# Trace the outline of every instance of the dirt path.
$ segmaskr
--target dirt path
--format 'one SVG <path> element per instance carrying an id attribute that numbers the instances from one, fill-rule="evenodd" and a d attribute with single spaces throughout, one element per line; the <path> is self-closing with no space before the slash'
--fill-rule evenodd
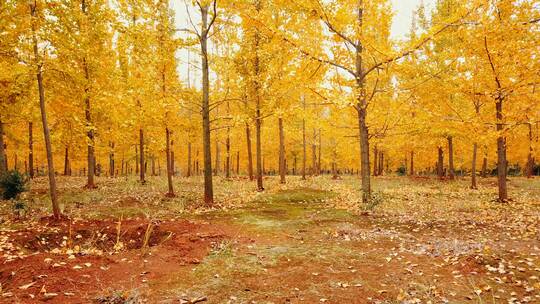
<path id="1" fill-rule="evenodd" d="M 9 262 L 4 259 L 0 274 L 3 292 L 12 294 L 1 299 L 6 303 L 86 303 L 98 299 L 98 303 L 137 303 L 143 299 L 148 303 L 193 303 L 203 299 L 205 303 L 430 303 L 540 303 L 540 253 L 537 242 L 519 236 L 499 227 L 466 219 L 459 222 L 413 220 L 409 217 L 374 215 L 361 216 L 326 207 L 325 203 L 334 193 L 307 189 L 297 189 L 262 195 L 246 208 L 195 215 L 154 222 L 148 248 L 142 250 L 148 223 L 142 220 L 129 220 L 122 223 L 120 238 L 123 248 L 116 254 L 108 254 L 117 243 L 118 222 L 113 221 L 85 221 L 57 227 L 39 226 L 16 232 L 1 232 L 18 244 L 27 246 L 27 255 L 15 257 Z M 64 240 L 72 242 L 68 248 L 79 247 L 79 252 L 48 252 L 53 248 L 62 248 Z M 102 255 L 84 254 L 84 248 L 102 248 Z"/>

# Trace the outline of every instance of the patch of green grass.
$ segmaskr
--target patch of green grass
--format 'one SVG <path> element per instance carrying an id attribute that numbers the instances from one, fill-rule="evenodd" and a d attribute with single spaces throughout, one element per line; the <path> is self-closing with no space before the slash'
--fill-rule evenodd
<path id="1" fill-rule="evenodd" d="M 264 194 L 257 198 L 254 202 L 257 203 L 281 203 L 285 202 L 290 203 L 321 203 L 325 201 L 323 200 L 329 199 L 335 196 L 335 193 L 328 191 L 314 189 L 308 188 L 297 188 L 299 189 L 283 190 L 279 191 L 275 193 Z"/>

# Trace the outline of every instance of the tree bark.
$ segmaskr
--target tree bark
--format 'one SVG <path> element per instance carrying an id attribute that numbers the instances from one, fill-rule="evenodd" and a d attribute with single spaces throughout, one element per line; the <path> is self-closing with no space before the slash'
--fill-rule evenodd
<path id="1" fill-rule="evenodd" d="M 476 169 L 477 159 L 477 152 L 478 146 L 476 142 L 473 145 L 473 156 L 472 160 L 471 179 L 471 189 L 477 189 Z"/>
<path id="2" fill-rule="evenodd" d="M 139 131 L 139 157 L 140 165 L 139 176 L 139 180 L 141 184 L 145 184 L 146 183 L 145 179 L 146 167 L 145 159 L 144 142 L 144 132 L 142 128 L 140 128 Z"/>
<path id="3" fill-rule="evenodd" d="M 0 119 L 0 176 L 1 176 L 7 172 L 6 158 L 4 138 L 3 123 Z"/>
<path id="4" fill-rule="evenodd" d="M 443 179 L 444 175 L 444 155 L 442 147 L 439 146 L 438 149 L 438 155 L 437 170 L 437 174 L 440 179 Z"/>
<path id="5" fill-rule="evenodd" d="M 67 145 L 65 148 L 64 169 L 64 171 L 63 175 L 66 176 L 70 175 L 69 174 L 69 149 Z"/>
<path id="6" fill-rule="evenodd" d="M 230 132 L 230 128 L 227 128 L 226 148 L 226 166 L 225 170 L 226 178 L 230 178 L 231 176 L 231 145 Z"/>
<path id="7" fill-rule="evenodd" d="M 32 22 L 31 21 L 34 59 L 36 63 L 36 74 L 38 86 L 41 118 L 43 127 L 44 137 L 47 159 L 48 167 L 49 189 L 52 205 L 54 219 L 60 219 L 61 213 L 58 202 L 56 187 L 55 171 L 54 166 L 52 152 L 52 147 L 50 137 L 50 131 L 48 126 L 45 102 L 45 95 L 43 83 L 42 68 L 42 64 L 38 50 L 38 41 L 36 35 L 36 26 L 34 21 L 37 16 L 37 7 L 34 3 L 30 5 Z"/>
<path id="8" fill-rule="evenodd" d="M 318 134 L 319 141 L 318 146 L 318 156 L 317 171 L 317 175 L 319 175 L 321 174 L 322 166 L 322 134 L 321 129 L 319 129 Z"/>
<path id="9" fill-rule="evenodd" d="M 114 177 L 115 175 L 115 153 L 114 155 L 115 144 L 114 142 L 110 142 L 110 148 L 111 148 L 109 156 L 109 167 L 110 173 L 109 171 L 110 177 Z"/>
<path id="10" fill-rule="evenodd" d="M 216 137 L 215 146 L 215 161 L 214 174 L 215 176 L 219 175 L 220 169 L 220 154 L 219 141 Z M 217 138 L 217 135 L 216 136 Z"/>
<path id="11" fill-rule="evenodd" d="M 202 114 L 203 142 L 204 180 L 204 202 L 207 207 L 213 206 L 214 202 L 213 189 L 212 172 L 211 149 L 211 134 L 210 123 L 209 80 L 208 49 L 207 51 L 208 36 L 211 24 L 208 24 L 208 4 L 200 6 L 202 24 L 201 27 L 200 39 L 201 51 L 202 73 L 203 78 L 202 85 Z M 215 0 L 214 1 L 214 5 L 216 5 Z"/>
<path id="12" fill-rule="evenodd" d="M 378 153 L 377 146 L 374 147 L 374 151 L 373 172 L 373 176 L 377 176 L 378 174 Z"/>
<path id="13" fill-rule="evenodd" d="M 191 177 L 192 173 L 192 145 L 190 140 L 188 143 L 188 159 L 187 172 L 186 177 Z M 171 167 L 172 169 L 172 166 Z"/>
<path id="14" fill-rule="evenodd" d="M 286 183 L 285 160 L 285 145 L 284 141 L 285 141 L 284 137 L 283 118 L 279 117 L 278 121 L 279 129 L 279 165 L 280 181 L 281 185 Z"/>
<path id="15" fill-rule="evenodd" d="M 529 134 L 528 138 L 529 140 L 529 151 L 527 159 L 527 165 L 526 174 L 527 178 L 532 178 L 535 163 L 533 155 L 533 139 L 532 124 L 528 122 Z"/>
<path id="16" fill-rule="evenodd" d="M 383 175 L 384 171 L 384 152 L 382 151 L 380 151 L 379 158 L 379 170 L 378 174 L 379 176 Z"/>
<path id="17" fill-rule="evenodd" d="M 28 126 L 28 135 L 29 141 L 28 145 L 29 145 L 28 165 L 28 170 L 30 178 L 34 178 L 34 166 L 33 147 L 33 123 L 29 121 Z"/>
<path id="18" fill-rule="evenodd" d="M 248 123 L 246 123 L 246 141 L 247 145 L 248 163 L 248 173 L 250 181 L 254 181 L 253 166 L 252 145 L 251 142 L 251 131 Z"/>
<path id="19" fill-rule="evenodd" d="M 311 175 L 313 176 L 317 175 L 317 153 L 316 140 L 317 136 L 316 131 L 317 130 L 313 129 L 313 136 L 311 148 L 312 150 L 312 156 Z"/>
<path id="20" fill-rule="evenodd" d="M 170 141 L 170 132 L 168 128 L 166 128 L 166 156 L 167 166 L 166 164 L 167 170 L 168 191 L 169 192 L 165 195 L 169 197 L 173 197 L 175 196 L 173 187 L 172 174 L 171 158 Z"/>
<path id="21" fill-rule="evenodd" d="M 365 77 L 363 63 L 363 46 L 361 40 L 357 41 L 356 49 L 355 68 L 357 92 L 357 103 L 355 107 L 358 115 L 359 139 L 361 159 L 360 167 L 362 182 L 362 203 L 369 203 L 371 199 L 370 163 L 369 132 L 366 119 L 367 117 L 367 105 L 365 83 Z M 363 0 L 358 0 L 358 27 L 360 30 L 363 26 L 363 15 L 364 11 L 363 6 Z"/>
<path id="22" fill-rule="evenodd" d="M 454 162 L 453 153 L 453 138 L 454 137 L 451 136 L 447 137 L 448 145 L 449 163 L 449 178 L 452 180 L 456 179 L 455 178 Z"/>
<path id="23" fill-rule="evenodd" d="M 503 123 L 503 101 L 502 97 L 498 97 L 496 104 L 496 118 L 497 120 L 496 129 L 499 133 L 497 140 L 497 153 L 498 161 L 497 165 L 498 185 L 498 198 L 500 202 L 504 202 L 508 201 L 507 182 L 507 175 L 506 144 L 505 139 L 502 133 L 504 128 Z"/>
<path id="24" fill-rule="evenodd" d="M 305 118 L 303 118 L 302 123 L 302 127 L 303 147 L 303 151 L 302 176 L 302 180 L 306 180 L 306 171 L 307 155 L 306 131 L 306 125 Z M 305 109 L 305 100 L 304 102 L 304 111 Z"/>
<path id="25" fill-rule="evenodd" d="M 409 172 L 410 176 L 414 176 L 415 175 L 414 164 L 414 151 L 411 151 L 410 154 L 410 167 Z"/>

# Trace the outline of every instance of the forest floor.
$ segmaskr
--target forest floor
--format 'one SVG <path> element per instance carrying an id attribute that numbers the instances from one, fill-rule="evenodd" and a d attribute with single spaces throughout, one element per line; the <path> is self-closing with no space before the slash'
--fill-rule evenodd
<path id="1" fill-rule="evenodd" d="M 218 208 L 207 210 L 197 208 L 202 190 L 200 178 L 175 178 L 175 185 L 178 197 L 170 199 L 164 197 L 165 179 L 151 176 L 147 185 L 140 186 L 134 178 L 98 179 L 99 188 L 91 191 L 83 190 L 84 178 L 60 178 L 59 186 L 62 209 L 69 219 L 59 223 L 51 221 L 45 178 L 35 179 L 26 197 L 28 210 L 23 219 L 13 215 L 12 202 L 0 201 L 0 303 L 179 303 L 540 303 L 540 179 L 512 178 L 509 183 L 512 203 L 500 204 L 493 201 L 496 196 L 495 179 L 481 179 L 480 190 L 470 190 L 466 178 L 451 182 L 425 178 L 381 177 L 374 179 L 376 204 L 364 207 L 360 202 L 359 180 L 350 176 L 336 181 L 326 177 L 309 178 L 306 182 L 292 176 L 286 185 L 279 185 L 277 178 L 265 178 L 267 190 L 263 193 L 254 192 L 254 184 L 244 179 L 227 180 L 220 178 L 215 182 Z"/>

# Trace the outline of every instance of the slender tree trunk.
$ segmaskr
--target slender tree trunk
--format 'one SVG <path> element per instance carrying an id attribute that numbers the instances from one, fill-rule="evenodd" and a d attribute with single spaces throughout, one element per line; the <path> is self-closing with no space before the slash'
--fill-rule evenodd
<path id="1" fill-rule="evenodd" d="M 442 179 L 444 176 L 444 156 L 442 147 L 439 146 L 438 149 L 438 155 L 437 170 L 437 174 L 440 179 Z"/>
<path id="2" fill-rule="evenodd" d="M 414 151 L 411 151 L 410 154 L 410 168 L 409 170 L 410 176 L 414 176 L 415 175 L 414 164 Z"/>
<path id="3" fill-rule="evenodd" d="M 155 157 L 154 155 L 150 155 L 151 159 L 151 166 L 152 176 L 156 176 L 157 175 L 156 170 L 155 161 Z"/>
<path id="4" fill-rule="evenodd" d="M 41 117 L 43 128 L 45 145 L 48 165 L 49 189 L 52 205 L 54 219 L 60 219 L 61 213 L 58 202 L 56 188 L 55 172 L 52 153 L 52 147 L 50 137 L 50 131 L 48 125 L 45 104 L 45 94 L 43 85 L 42 66 L 38 50 L 38 43 L 36 35 L 36 27 L 34 21 L 37 16 L 37 6 L 31 3 L 32 31 L 33 47 L 34 59 L 37 65 L 37 69 L 36 74 L 39 93 L 39 100 Z"/>
<path id="5" fill-rule="evenodd" d="M 384 152 L 382 151 L 380 151 L 379 158 L 379 169 L 378 176 L 383 175 L 384 169 Z"/>
<path id="6" fill-rule="evenodd" d="M 170 156 L 171 158 L 170 165 L 173 178 L 176 174 L 175 161 L 174 144 L 174 140 L 172 138 L 170 141 Z M 169 134 L 171 138 L 174 132 L 169 130 Z"/>
<path id="7" fill-rule="evenodd" d="M 192 145 L 190 140 L 188 143 L 188 159 L 187 172 L 186 176 L 189 177 L 191 177 L 192 173 Z"/>
<path id="8" fill-rule="evenodd" d="M 375 146 L 374 149 L 374 153 L 373 170 L 373 176 L 377 176 L 378 174 L 378 153 L 377 146 Z"/>
<path id="9" fill-rule="evenodd" d="M 250 181 L 254 181 L 253 164 L 252 148 L 251 139 L 251 131 L 249 126 L 250 125 L 246 123 L 246 141 L 247 145 L 248 163 L 248 173 Z"/>
<path id="10" fill-rule="evenodd" d="M 486 178 L 487 176 L 487 170 L 488 172 L 487 163 L 487 156 L 486 147 L 484 147 L 484 153 L 482 165 L 481 174 L 482 178 Z"/>
<path id="11" fill-rule="evenodd" d="M 318 146 L 318 156 L 317 171 L 317 175 L 319 175 L 321 174 L 322 166 L 322 134 L 321 129 L 319 129 L 318 134 L 319 141 Z"/>
<path id="12" fill-rule="evenodd" d="M 64 169 L 64 176 L 68 176 L 69 174 L 69 149 L 67 145 L 65 148 Z"/>
<path id="13" fill-rule="evenodd" d="M 497 151 L 498 161 L 497 165 L 498 183 L 498 198 L 500 202 L 505 202 L 508 200 L 507 185 L 507 175 L 506 144 L 505 139 L 502 133 L 504 128 L 503 123 L 503 101 L 502 97 L 498 97 L 496 104 L 496 116 L 497 122 L 496 129 L 499 133 L 499 137 L 497 139 Z"/>
<path id="14" fill-rule="evenodd" d="M 204 201 L 206 206 L 209 207 L 214 204 L 213 189 L 211 151 L 211 140 L 210 117 L 209 86 L 209 77 L 208 54 L 207 46 L 209 30 L 210 30 L 208 22 L 208 4 L 200 6 L 202 25 L 200 37 L 202 69 L 203 78 L 202 85 L 202 109 L 203 147 L 204 151 L 203 155 L 204 163 Z"/>
<path id="15" fill-rule="evenodd" d="M 453 152 L 453 138 L 454 137 L 450 136 L 447 138 L 448 144 L 449 163 L 449 177 L 451 180 L 455 179 L 454 161 Z"/>
<path id="16" fill-rule="evenodd" d="M 278 121 L 279 129 L 279 165 L 280 181 L 281 185 L 286 183 L 285 160 L 285 145 L 284 141 L 285 141 L 284 137 L 283 118 L 279 117 Z"/>
<path id="17" fill-rule="evenodd" d="M 109 160 L 110 176 L 113 177 L 115 176 L 115 156 L 114 154 L 115 144 L 114 142 L 110 142 L 110 148 L 111 148 L 109 156 L 110 159 Z"/>
<path id="18" fill-rule="evenodd" d="M 226 169 L 225 167 L 226 178 L 230 178 L 231 176 L 231 145 L 230 132 L 230 128 L 227 128 L 226 148 L 226 165 L 225 163 Z"/>
<path id="19" fill-rule="evenodd" d="M 167 173 L 168 189 L 168 193 L 165 195 L 169 197 L 173 197 L 175 196 L 173 187 L 172 174 L 171 158 L 170 143 L 170 132 L 168 128 L 166 128 L 166 149 Z"/>
<path id="20" fill-rule="evenodd" d="M 136 174 L 139 174 L 139 160 L 138 145 L 135 145 L 135 153 L 136 151 L 135 160 L 136 167 L 135 170 Z"/>
<path id="21" fill-rule="evenodd" d="M 477 189 L 476 169 L 477 159 L 477 154 L 478 146 L 476 142 L 475 142 L 473 146 L 473 156 L 472 160 L 471 179 L 471 189 Z"/>
<path id="22" fill-rule="evenodd" d="M 529 151 L 527 159 L 527 173 L 526 171 L 527 178 L 532 178 L 535 163 L 533 155 L 533 139 L 532 124 L 528 122 L 529 134 L 528 138 L 529 140 Z"/>
<path id="23" fill-rule="evenodd" d="M 236 164 L 236 174 L 239 175 L 240 173 L 240 153 L 241 152 L 237 151 Z"/>
<path id="24" fill-rule="evenodd" d="M 357 41 L 355 64 L 356 84 L 358 88 L 356 110 L 358 115 L 359 137 L 361 166 L 362 190 L 362 203 L 369 203 L 371 199 L 371 182 L 370 177 L 371 173 L 370 166 L 369 131 L 367 125 L 367 106 L 365 82 L 365 77 L 363 63 L 363 46 L 361 41 Z M 363 4 L 363 0 L 358 0 L 358 26 L 361 30 L 363 26 L 363 15 L 364 11 Z"/>
<path id="25" fill-rule="evenodd" d="M 305 118 L 303 118 L 302 123 L 302 127 L 303 147 L 303 151 L 302 170 L 302 180 L 306 180 L 306 167 L 307 159 L 307 155 L 306 130 L 306 125 Z M 304 102 L 304 111 L 305 109 L 305 100 Z"/>
<path id="26" fill-rule="evenodd" d="M 3 123 L 0 119 L 0 176 L 1 176 L 7 172 L 7 170 L 6 159 L 7 159 L 5 151 L 4 135 L 3 124 Z"/>
<path id="27" fill-rule="evenodd" d="M 257 182 L 257 191 L 264 191 L 263 180 L 262 147 L 261 132 L 262 122 L 260 110 L 260 101 L 257 96 L 257 108 L 256 112 L 257 116 L 256 121 L 256 152 Z"/>
<path id="28" fill-rule="evenodd" d="M 141 184 L 145 184 L 146 183 L 145 179 L 146 167 L 145 159 L 144 140 L 144 132 L 142 128 L 140 128 L 139 131 L 139 155 L 140 167 L 139 176 L 140 180 L 139 180 Z"/>
<path id="29" fill-rule="evenodd" d="M 215 146 L 215 161 L 214 174 L 215 176 L 219 175 L 220 169 L 220 153 L 219 142 L 217 138 L 216 137 Z"/>
<path id="30" fill-rule="evenodd" d="M 29 121 L 28 125 L 28 129 L 29 131 L 28 135 L 29 141 L 28 146 L 29 144 L 28 166 L 28 170 L 30 178 L 34 178 L 34 166 L 33 147 L 33 123 Z"/>

